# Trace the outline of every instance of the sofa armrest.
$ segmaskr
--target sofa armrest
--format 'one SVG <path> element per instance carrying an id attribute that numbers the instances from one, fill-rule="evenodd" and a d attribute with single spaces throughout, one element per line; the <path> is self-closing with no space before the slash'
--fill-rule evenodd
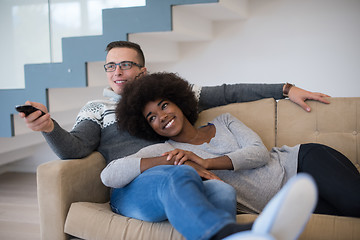
<path id="1" fill-rule="evenodd" d="M 90 155 L 82 159 L 64 160 L 56 160 L 45 163 L 39 166 L 37 170 L 37 190 L 39 207 L 41 239 L 63 240 L 69 238 L 64 232 L 64 225 L 70 205 L 74 202 L 96 202 L 101 203 L 109 201 L 109 189 L 103 185 L 100 179 L 100 173 L 107 163 L 99 152 L 95 152 Z"/>

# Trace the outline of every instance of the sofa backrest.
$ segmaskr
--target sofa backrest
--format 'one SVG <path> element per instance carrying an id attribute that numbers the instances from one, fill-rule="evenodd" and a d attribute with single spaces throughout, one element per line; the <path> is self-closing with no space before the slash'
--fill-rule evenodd
<path id="1" fill-rule="evenodd" d="M 256 101 L 244 103 L 235 103 L 223 106 L 217 107 L 202 111 L 199 116 L 199 118 L 195 125 L 198 126 L 204 125 L 215 118 L 217 116 L 221 114 L 229 112 L 236 117 L 246 125 L 256 132 L 262 139 L 264 144 L 269 150 L 275 146 L 275 111 L 276 101 L 271 98 Z"/>
<path id="2" fill-rule="evenodd" d="M 349 98 L 329 98 L 330 104 L 325 104 L 315 101 L 306 101 L 312 110 L 310 113 L 305 112 L 302 108 L 288 100 L 280 100 L 277 104 L 277 123 L 276 146 L 286 145 L 291 146 L 301 143 L 313 142 L 318 143 L 322 143 L 331 147 L 339 151 L 349 158 L 359 169 L 360 149 L 360 97 Z"/>
<path id="3" fill-rule="evenodd" d="M 220 114 L 228 112 L 235 116 L 258 134 L 262 139 L 266 147 L 270 149 L 275 146 L 282 146 L 284 145 L 293 146 L 297 144 L 310 142 L 321 143 L 332 147 L 346 155 L 357 167 L 360 171 L 360 98 L 349 98 L 329 98 L 330 104 L 325 104 L 315 101 L 306 101 L 312 109 L 310 113 L 303 110 L 301 107 L 287 99 L 284 99 L 277 102 L 272 98 L 244 103 L 235 103 L 206 110 L 200 113 L 196 126 L 200 126 L 206 124 Z"/>

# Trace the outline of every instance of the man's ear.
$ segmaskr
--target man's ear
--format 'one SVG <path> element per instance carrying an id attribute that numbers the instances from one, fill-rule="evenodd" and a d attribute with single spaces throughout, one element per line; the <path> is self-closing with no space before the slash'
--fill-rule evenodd
<path id="1" fill-rule="evenodd" d="M 136 76 L 135 76 L 134 80 L 140 78 L 141 76 L 145 76 L 147 74 L 147 70 L 146 67 L 142 67 L 140 73 Z"/>

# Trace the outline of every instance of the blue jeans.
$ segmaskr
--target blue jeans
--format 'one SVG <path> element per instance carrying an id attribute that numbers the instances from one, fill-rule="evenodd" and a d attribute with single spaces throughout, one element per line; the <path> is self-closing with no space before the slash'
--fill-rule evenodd
<path id="1" fill-rule="evenodd" d="M 178 166 L 168 165 L 162 165 L 151 168 L 145 171 L 123 188 L 113 189 L 110 201 L 111 207 L 114 212 L 125 216 L 152 222 L 157 222 L 167 220 L 187 239 L 208 239 L 211 237 L 227 224 L 236 222 L 236 192 L 233 187 L 221 181 L 215 180 L 202 181 L 200 177 L 192 167 L 185 165 Z"/>

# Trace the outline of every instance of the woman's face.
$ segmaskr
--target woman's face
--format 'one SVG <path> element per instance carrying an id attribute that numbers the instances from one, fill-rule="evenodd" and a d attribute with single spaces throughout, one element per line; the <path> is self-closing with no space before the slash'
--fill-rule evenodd
<path id="1" fill-rule="evenodd" d="M 143 115 L 147 121 L 156 133 L 162 136 L 171 138 L 177 136 L 182 131 L 184 123 L 184 117 L 183 113 L 179 107 L 174 103 L 170 101 L 162 99 L 157 100 L 148 102 L 145 106 L 143 111 Z"/>

